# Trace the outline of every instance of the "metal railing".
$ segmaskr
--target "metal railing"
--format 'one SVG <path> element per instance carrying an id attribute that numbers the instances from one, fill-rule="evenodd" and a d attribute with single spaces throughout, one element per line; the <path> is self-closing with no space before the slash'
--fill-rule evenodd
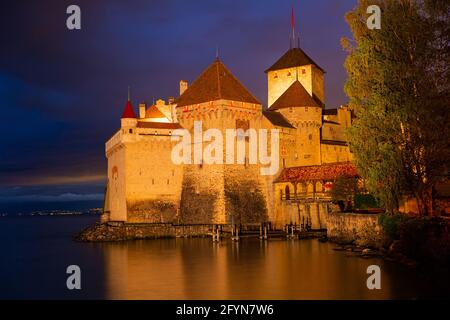
<path id="1" fill-rule="evenodd" d="M 286 201 L 294 201 L 315 200 L 330 200 L 332 199 L 331 194 L 324 192 L 318 192 L 314 193 L 297 193 L 296 195 L 291 193 L 290 194 L 286 194 L 286 193 L 281 194 L 281 200 Z"/>

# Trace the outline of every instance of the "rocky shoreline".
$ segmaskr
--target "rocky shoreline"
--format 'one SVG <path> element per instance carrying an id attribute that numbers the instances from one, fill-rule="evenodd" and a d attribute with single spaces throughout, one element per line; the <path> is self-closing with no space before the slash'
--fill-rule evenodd
<path id="1" fill-rule="evenodd" d="M 377 248 L 373 248 L 362 246 L 357 245 L 353 243 L 338 242 L 334 241 L 329 241 L 336 245 L 336 247 L 332 249 L 335 251 L 340 251 L 345 252 L 346 257 L 356 257 L 365 259 L 376 258 L 380 258 L 389 261 L 401 264 L 411 268 L 416 268 L 418 265 L 417 261 L 411 259 L 402 254 L 398 249 L 398 243 L 395 242 L 387 249 L 383 247 Z"/>
<path id="2" fill-rule="evenodd" d="M 113 223 L 104 222 L 106 223 L 98 223 L 83 230 L 79 234 L 74 237 L 74 241 L 85 242 L 109 242 L 124 241 L 146 239 L 157 239 L 183 237 L 204 237 L 208 236 L 209 226 L 205 225 L 185 226 L 175 226 L 171 224 L 135 224 Z"/>

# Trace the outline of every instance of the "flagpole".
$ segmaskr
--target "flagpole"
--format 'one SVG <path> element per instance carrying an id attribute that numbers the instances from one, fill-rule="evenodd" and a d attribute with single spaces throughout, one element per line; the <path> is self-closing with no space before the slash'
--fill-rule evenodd
<path id="1" fill-rule="evenodd" d="M 292 37 L 291 42 L 291 48 L 294 47 L 295 47 L 295 22 L 294 5 L 294 1 L 292 2 L 291 17 L 291 33 Z"/>

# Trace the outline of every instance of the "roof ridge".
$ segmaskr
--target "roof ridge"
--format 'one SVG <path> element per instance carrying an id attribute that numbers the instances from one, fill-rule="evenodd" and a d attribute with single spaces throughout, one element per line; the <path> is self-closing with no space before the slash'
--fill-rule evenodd
<path id="1" fill-rule="evenodd" d="M 325 73 L 325 71 L 307 54 L 306 54 L 304 50 L 300 48 L 292 48 L 287 51 L 278 59 L 269 68 L 265 70 L 265 74 L 270 71 L 274 71 L 289 68 L 302 66 L 309 65 L 314 65 L 320 70 Z"/>
<path id="2" fill-rule="evenodd" d="M 234 75 L 223 63 L 221 63 L 225 70 L 228 71 L 228 72 L 234 80 L 236 80 L 243 88 L 247 89 L 240 80 L 236 77 Z M 251 96 L 253 98 L 257 101 L 259 102 L 259 100 L 248 90 L 246 90 Z M 260 102 L 259 104 L 261 104 Z"/>
<path id="3" fill-rule="evenodd" d="M 183 94 L 177 98 L 175 102 L 179 107 L 223 99 L 258 104 L 262 104 L 234 75 L 218 58 L 214 62 L 209 65 Z M 217 80 L 217 84 L 213 82 Z"/>
<path id="4" fill-rule="evenodd" d="M 218 94 L 220 99 L 222 98 L 221 90 L 220 79 L 220 75 L 219 64 L 220 62 L 217 58 L 215 62 L 216 66 L 217 78 Z"/>
<path id="5" fill-rule="evenodd" d="M 295 80 L 272 104 L 269 108 L 270 111 L 274 111 L 279 109 L 291 107 L 320 107 L 320 106 L 304 87 L 299 80 Z M 300 92 L 293 91 L 296 90 L 294 86 L 299 88 Z M 299 99 L 302 104 L 297 104 Z M 297 94 L 301 94 L 297 96 Z"/>
<path id="6" fill-rule="evenodd" d="M 184 91 L 182 95 L 179 96 L 177 100 L 182 96 L 186 94 L 194 85 L 195 84 L 197 83 L 199 79 L 201 79 L 202 76 L 210 69 L 211 65 L 208 65 L 192 83 L 192 84 L 188 86 L 188 88 Z"/>

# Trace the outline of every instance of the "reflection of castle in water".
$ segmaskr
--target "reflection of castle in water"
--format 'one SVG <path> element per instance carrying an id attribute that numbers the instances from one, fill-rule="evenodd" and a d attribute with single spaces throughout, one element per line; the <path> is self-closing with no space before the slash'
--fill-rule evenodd
<path id="1" fill-rule="evenodd" d="M 153 241 L 137 241 L 104 245 L 106 277 L 107 298 L 112 299 L 334 299 L 370 299 L 391 298 L 389 266 L 383 266 L 382 290 L 368 290 L 366 286 L 367 275 L 366 268 L 371 264 L 383 264 L 378 261 L 346 258 L 342 253 L 334 253 L 328 244 L 322 244 L 317 241 L 243 241 L 239 243 L 228 242 L 223 244 L 214 244 L 204 239 L 173 239 Z M 394 281 L 401 281 L 400 277 Z"/>

